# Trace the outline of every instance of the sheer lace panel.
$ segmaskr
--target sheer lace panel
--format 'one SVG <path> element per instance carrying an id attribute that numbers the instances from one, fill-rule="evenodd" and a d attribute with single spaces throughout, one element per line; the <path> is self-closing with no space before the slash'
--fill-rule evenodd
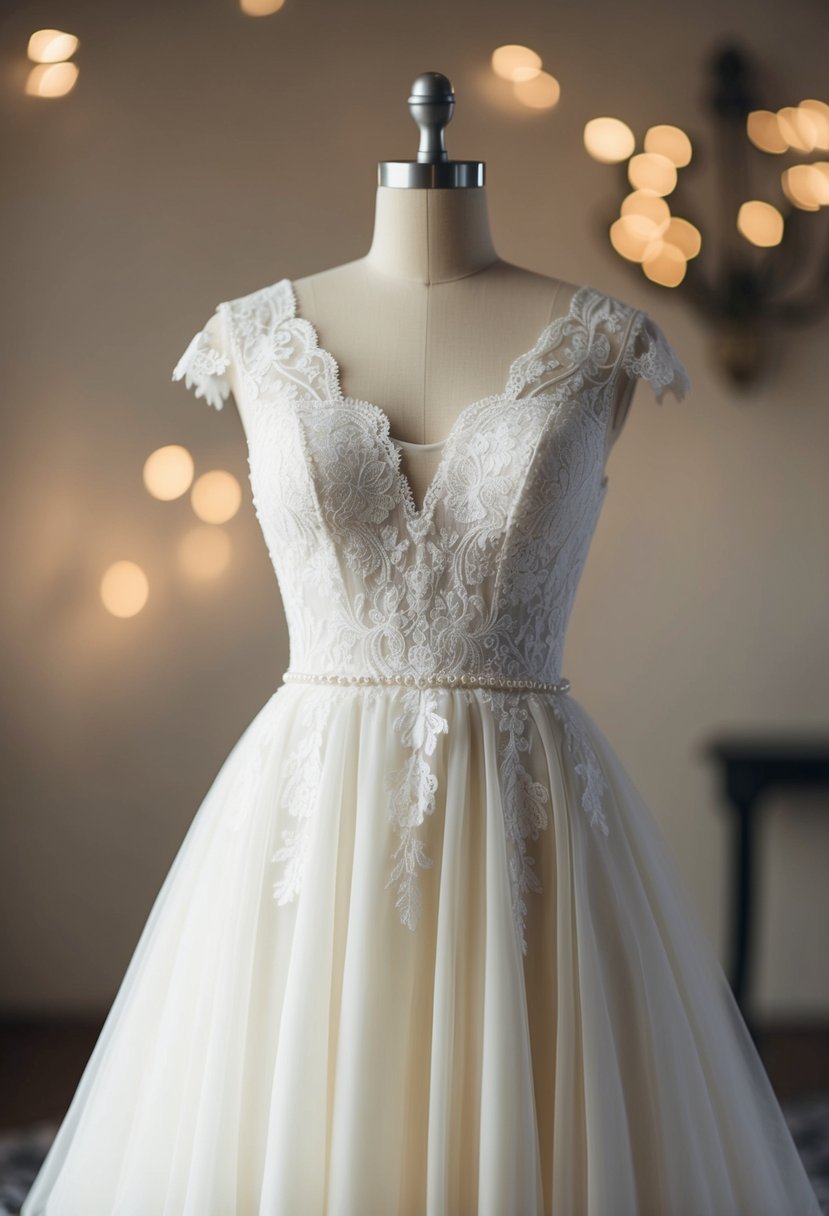
<path id="1" fill-rule="evenodd" d="M 690 381 L 687 371 L 661 329 L 645 311 L 639 310 L 634 317 L 629 335 L 622 352 L 622 368 L 631 379 L 642 378 L 649 382 L 658 403 L 662 404 L 665 392 L 670 390 L 678 401 L 682 401 L 690 389 Z"/>
<path id="2" fill-rule="evenodd" d="M 232 390 L 225 374 L 232 361 L 224 348 L 224 343 L 205 327 L 195 334 L 173 370 L 172 381 L 184 379 L 186 387 L 194 389 L 196 397 L 202 397 L 210 405 L 220 410 Z M 215 313 L 214 327 L 221 327 L 223 319 L 220 304 Z"/>

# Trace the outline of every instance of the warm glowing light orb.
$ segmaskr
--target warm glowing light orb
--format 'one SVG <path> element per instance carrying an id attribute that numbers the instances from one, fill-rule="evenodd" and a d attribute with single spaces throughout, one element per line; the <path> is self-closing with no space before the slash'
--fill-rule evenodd
<path id="1" fill-rule="evenodd" d="M 681 251 L 685 258 L 689 260 L 698 255 L 701 248 L 701 234 L 694 224 L 681 217 L 672 216 L 663 237 L 667 242 L 676 247 Z"/>
<path id="2" fill-rule="evenodd" d="M 114 616 L 125 618 L 134 616 L 143 609 L 148 597 L 148 579 L 142 568 L 132 561 L 122 560 L 112 564 L 103 575 L 100 586 L 100 595 L 105 608 Z"/>
<path id="3" fill-rule="evenodd" d="M 777 114 L 767 110 L 755 110 L 748 113 L 746 126 L 748 138 L 758 149 L 771 154 L 780 154 L 788 151 L 788 144 L 781 131 Z"/>
<path id="4" fill-rule="evenodd" d="M 750 200 L 743 203 L 739 209 L 736 223 L 739 231 L 750 243 L 760 247 L 769 247 L 779 244 L 782 239 L 784 223 L 783 217 L 776 207 L 764 201 L 758 200 Z"/>
<path id="5" fill-rule="evenodd" d="M 819 125 L 817 119 L 810 114 L 808 109 L 802 109 L 798 107 L 782 107 L 776 112 L 781 133 L 790 147 L 800 151 L 808 152 L 813 151 L 816 145 L 816 138 L 819 133 Z"/>
<path id="6" fill-rule="evenodd" d="M 825 161 L 812 162 L 812 168 L 821 175 L 828 186 L 829 186 L 829 162 Z M 820 191 L 822 193 L 825 187 L 821 186 Z"/>
<path id="7" fill-rule="evenodd" d="M 230 539 L 226 532 L 220 528 L 206 525 L 190 529 L 181 539 L 178 550 L 178 559 L 183 572 L 189 577 L 197 581 L 216 578 L 224 572 L 230 561 L 232 548 Z"/>
<path id="8" fill-rule="evenodd" d="M 550 74 L 544 71 L 540 71 L 533 76 L 525 79 L 515 78 L 512 83 L 513 91 L 516 97 L 523 105 L 533 109 L 547 109 L 552 108 L 558 103 L 560 96 L 560 86 L 558 81 Z"/>
<path id="9" fill-rule="evenodd" d="M 826 194 L 826 180 L 818 167 L 811 164 L 802 164 L 792 166 L 781 173 L 781 184 L 785 194 L 793 204 L 802 210 L 816 211 L 829 200 Z"/>
<path id="10" fill-rule="evenodd" d="M 171 501 L 183 495 L 189 488 L 193 480 L 194 466 L 193 458 L 187 449 L 181 445 L 171 444 L 157 449 L 146 459 L 143 469 L 143 481 L 146 489 L 155 498 L 164 501 Z"/>
<path id="11" fill-rule="evenodd" d="M 687 166 L 690 162 L 692 157 L 692 144 L 686 133 L 676 126 L 665 124 L 651 126 L 644 136 L 644 148 L 647 153 L 657 153 L 665 157 L 678 168 Z"/>
<path id="12" fill-rule="evenodd" d="M 660 241 L 658 226 L 653 220 L 646 216 L 636 215 L 627 215 L 619 217 L 610 227 L 609 234 L 611 244 L 615 251 L 628 260 L 635 262 L 642 262 L 644 258 L 654 247 L 656 242 Z"/>
<path id="13" fill-rule="evenodd" d="M 491 64 L 494 72 L 499 76 L 510 81 L 524 81 L 538 75 L 541 69 L 542 63 L 541 57 L 529 47 L 517 44 L 509 44 L 498 47 L 491 55 Z"/>
<path id="14" fill-rule="evenodd" d="M 69 61 L 51 64 L 39 64 L 32 68 L 28 76 L 25 88 L 27 94 L 35 96 L 53 98 L 64 96 L 71 91 L 75 84 L 78 76 L 78 67 Z"/>
<path id="15" fill-rule="evenodd" d="M 283 8 L 284 0 L 240 0 L 240 5 L 241 11 L 247 15 L 258 17 L 271 15 Z"/>
<path id="16" fill-rule="evenodd" d="M 823 150 L 829 149 L 829 104 L 816 99 L 804 99 L 799 104 L 799 109 L 809 115 L 813 121 L 816 129 L 815 146 Z"/>
<path id="17" fill-rule="evenodd" d="M 632 155 L 635 147 L 635 137 L 630 127 L 621 120 L 606 115 L 589 120 L 585 125 L 583 136 L 584 145 L 589 155 L 601 163 L 619 163 Z"/>
<path id="18" fill-rule="evenodd" d="M 239 509 L 242 497 L 239 482 L 231 473 L 217 469 L 202 474 L 194 483 L 191 493 L 191 503 L 195 514 L 205 523 L 216 524 L 225 523 L 235 515 Z"/>
<path id="19" fill-rule="evenodd" d="M 670 209 L 664 198 L 644 190 L 636 190 L 627 195 L 620 206 L 620 216 L 638 217 L 640 223 L 631 225 L 634 229 L 638 228 L 642 232 L 648 231 L 654 236 L 661 236 L 667 228 L 671 216 Z"/>
<path id="20" fill-rule="evenodd" d="M 628 164 L 628 178 L 632 186 L 638 189 L 648 190 L 658 195 L 666 195 L 675 188 L 677 180 L 676 166 L 665 156 L 659 153 L 644 152 L 632 157 Z"/>
<path id="21" fill-rule="evenodd" d="M 827 178 L 827 170 L 829 166 L 826 162 L 813 162 L 802 167 L 806 172 L 804 176 L 804 181 L 808 181 L 808 189 L 812 197 L 820 207 L 829 205 L 829 178 Z M 792 168 L 799 168 L 797 165 Z"/>
<path id="22" fill-rule="evenodd" d="M 679 248 L 663 240 L 657 243 L 657 247 L 642 261 L 642 269 L 648 279 L 660 285 L 668 287 L 674 287 L 679 285 L 685 277 L 687 261 Z"/>
<path id="23" fill-rule="evenodd" d="M 69 59 L 78 47 L 79 41 L 77 37 L 68 33 L 54 29 L 41 29 L 31 35 L 28 42 L 27 51 L 28 58 L 37 63 L 55 63 Z"/>

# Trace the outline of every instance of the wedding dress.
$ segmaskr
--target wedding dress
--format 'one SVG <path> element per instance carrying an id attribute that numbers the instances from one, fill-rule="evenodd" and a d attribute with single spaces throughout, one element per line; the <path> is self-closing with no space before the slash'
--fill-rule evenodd
<path id="1" fill-rule="evenodd" d="M 289 671 L 235 743 L 194 818 L 157 897 L 65 1119 L 21 1212 L 27 1216 L 819 1216 L 818 1204 L 753 1043 L 642 797 L 561 671 L 566 625 L 607 487 L 603 464 L 610 408 L 621 375 L 646 379 L 660 403 L 668 389 L 681 401 L 690 386 L 685 368 L 650 315 L 590 286 L 577 287 L 531 349 L 513 361 L 503 389 L 464 408 L 446 440 L 424 503 L 417 505 L 382 407 L 344 395 L 338 363 L 298 311 L 293 283 L 283 280 L 218 306 L 220 338 L 197 332 L 172 373 L 218 410 L 229 396 L 229 367 L 245 400 L 252 499 L 281 591 L 291 641 Z"/>

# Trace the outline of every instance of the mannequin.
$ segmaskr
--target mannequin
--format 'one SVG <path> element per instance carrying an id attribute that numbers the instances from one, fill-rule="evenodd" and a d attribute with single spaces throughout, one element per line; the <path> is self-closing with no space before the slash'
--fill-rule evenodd
<path id="1" fill-rule="evenodd" d="M 531 271 L 498 258 L 490 231 L 484 185 L 420 188 L 379 185 L 376 192 L 373 239 L 365 257 L 293 281 L 298 315 L 313 324 L 319 343 L 339 364 L 342 393 L 378 405 L 390 419 L 390 437 L 401 450 L 400 468 L 409 481 L 418 510 L 437 469 L 445 442 L 461 410 L 471 402 L 504 391 L 511 361 L 530 349 L 548 323 L 565 312 L 578 285 Z M 635 381 L 620 377 L 604 459 L 620 431 Z M 432 147 L 419 161 L 440 159 Z M 240 401 L 230 369 L 229 374 L 237 405 Z M 432 135 L 437 121 L 432 110 Z M 439 74 L 424 74 L 420 81 Z"/>

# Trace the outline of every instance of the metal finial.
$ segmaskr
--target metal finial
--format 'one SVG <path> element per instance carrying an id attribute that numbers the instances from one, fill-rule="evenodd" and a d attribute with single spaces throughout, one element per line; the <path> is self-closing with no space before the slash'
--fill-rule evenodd
<path id="1" fill-rule="evenodd" d="M 420 143 L 417 155 L 418 163 L 435 163 L 448 161 L 448 154 L 445 147 L 445 129 L 454 114 L 455 97 L 451 84 L 447 77 L 437 72 L 429 72 L 420 74 L 414 81 L 408 103 L 410 114 L 420 130 Z"/>
<path id="2" fill-rule="evenodd" d="M 378 163 L 378 185 L 402 188 L 459 188 L 480 187 L 484 185 L 484 163 L 476 161 L 450 161 L 445 145 L 445 129 L 452 118 L 455 106 L 455 95 L 449 79 L 439 72 L 420 73 L 413 83 L 408 101 L 409 111 L 420 132 L 420 140 L 416 161 L 387 161 Z"/>

